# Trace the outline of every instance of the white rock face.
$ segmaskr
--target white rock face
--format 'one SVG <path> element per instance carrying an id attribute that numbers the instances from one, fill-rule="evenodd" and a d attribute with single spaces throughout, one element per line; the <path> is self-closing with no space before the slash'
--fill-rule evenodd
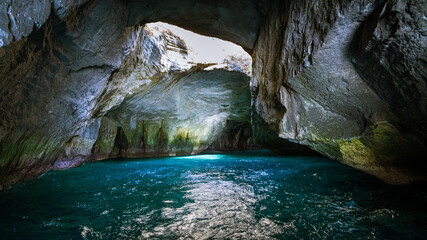
<path id="1" fill-rule="evenodd" d="M 24 146 L 26 154 L 4 151 L 2 161 L 4 172 L 2 185 L 8 185 L 24 177 L 15 174 L 16 167 L 8 167 L 11 162 L 18 164 L 24 169 L 32 163 L 39 166 L 34 173 L 27 173 L 25 177 L 30 177 L 53 168 L 62 169 L 78 165 L 87 160 L 98 160 L 117 156 L 128 157 L 154 156 L 199 153 L 213 143 L 223 131 L 227 121 L 250 122 L 250 94 L 249 89 L 251 58 L 242 48 L 228 42 L 201 36 L 163 23 L 152 23 L 143 27 L 129 28 L 124 35 L 128 38 L 116 48 L 105 49 L 101 46 L 96 47 L 112 65 L 78 67 L 82 62 L 89 63 L 94 59 L 83 48 L 80 60 L 75 62 L 74 69 L 64 79 L 63 90 L 54 85 L 44 87 L 55 92 L 54 96 L 46 105 L 41 101 L 28 103 L 39 109 L 41 104 L 45 105 L 47 114 L 28 114 L 29 118 L 38 123 L 42 117 L 47 123 L 38 132 L 34 132 L 27 138 L 10 139 L 2 150 L 8 150 Z M 216 55 L 203 56 L 194 52 L 206 47 Z M 64 47 L 62 51 L 73 56 L 77 56 L 76 52 L 67 53 L 68 49 Z M 23 125 L 29 124 L 23 119 L 17 122 Z M 116 55 L 116 51 L 121 51 L 125 56 Z M 193 47 L 187 42 L 191 43 L 200 45 Z M 170 29 L 179 32 L 176 36 Z M 42 93 L 33 93 L 34 97 Z M 86 45 L 94 44 L 89 41 Z"/>
<path id="2" fill-rule="evenodd" d="M 97 112 L 102 113 L 110 120 L 101 123 L 101 133 L 95 146 L 94 155 L 95 159 L 117 156 L 118 152 L 114 152 L 115 134 L 108 134 L 104 136 L 103 132 L 116 128 L 121 127 L 127 139 L 127 149 L 122 151 L 119 155 L 132 157 L 146 155 L 168 155 L 197 153 L 207 148 L 223 131 L 227 120 L 244 122 L 250 120 L 250 104 L 249 81 L 251 58 L 242 48 L 230 43 L 217 39 L 208 38 L 162 23 L 148 24 L 142 29 L 138 29 L 137 43 L 130 54 L 125 60 L 121 68 L 111 77 Z M 211 48 L 212 56 L 202 56 L 195 53 L 203 46 Z M 197 44 L 194 48 L 189 43 Z M 105 146 L 105 142 L 110 143 Z"/>

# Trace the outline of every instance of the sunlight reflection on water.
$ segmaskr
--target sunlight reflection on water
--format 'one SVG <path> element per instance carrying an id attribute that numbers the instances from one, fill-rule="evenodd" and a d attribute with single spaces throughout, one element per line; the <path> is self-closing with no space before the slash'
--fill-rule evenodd
<path id="1" fill-rule="evenodd" d="M 189 181 L 187 187 L 191 190 L 187 190 L 184 197 L 191 200 L 183 206 L 179 208 L 173 208 L 167 207 L 162 209 L 162 216 L 174 220 L 172 223 L 156 227 L 153 232 L 149 231 L 142 232 L 142 237 L 147 238 L 165 236 L 165 232 L 172 232 L 181 239 L 208 239 L 212 238 L 221 239 L 240 238 L 263 239 L 281 233 L 281 228 L 276 224 L 265 218 L 258 220 L 255 217 L 255 213 L 254 204 L 258 201 L 251 186 L 243 184 L 240 185 L 229 181 L 220 180 L 220 177 L 208 178 L 203 175 L 188 175 Z"/>
<path id="2" fill-rule="evenodd" d="M 204 155 L 200 155 L 186 156 L 176 157 L 177 160 L 185 159 L 198 160 L 202 161 L 205 160 L 216 160 L 226 158 L 226 156 L 225 155 L 213 154 L 202 154 Z"/>
<path id="3" fill-rule="evenodd" d="M 427 196 L 424 190 L 408 187 L 390 187 L 372 177 L 326 158 L 312 157 L 280 157 L 259 152 L 247 154 L 221 155 L 211 154 L 197 156 L 134 160 L 106 161 L 87 165 L 73 169 L 52 172 L 38 179 L 21 184 L 0 194 L 0 230 L 4 239 L 220 239 L 425 239 L 426 233 L 424 229 L 426 221 L 425 210 Z"/>

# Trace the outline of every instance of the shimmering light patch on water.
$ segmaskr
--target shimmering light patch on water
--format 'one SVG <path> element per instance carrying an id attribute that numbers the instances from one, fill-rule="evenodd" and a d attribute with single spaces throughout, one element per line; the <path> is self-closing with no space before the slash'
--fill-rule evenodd
<path id="1" fill-rule="evenodd" d="M 223 155 L 209 154 L 197 156 L 149 159 L 104 161 L 69 170 L 52 172 L 38 179 L 21 184 L 0 194 L 0 229 L 3 239 L 298 239 L 425 239 L 427 218 L 426 213 L 427 194 L 424 187 L 396 187 L 385 185 L 375 178 L 328 159 L 319 157 L 277 157 L 265 151 L 255 151 L 243 153 Z"/>
<path id="2" fill-rule="evenodd" d="M 225 158 L 227 158 L 227 156 L 226 155 L 212 154 L 204 154 L 202 155 L 198 155 L 186 156 L 176 157 L 177 160 L 182 160 L 187 159 L 203 161 L 206 160 L 217 160 Z"/>

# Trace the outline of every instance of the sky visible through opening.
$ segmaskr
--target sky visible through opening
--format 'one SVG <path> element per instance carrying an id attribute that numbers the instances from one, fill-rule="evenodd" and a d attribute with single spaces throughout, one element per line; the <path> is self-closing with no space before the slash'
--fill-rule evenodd
<path id="1" fill-rule="evenodd" d="M 161 22 L 154 23 L 150 23 L 150 25 L 154 25 L 160 29 L 169 29 L 177 36 L 183 39 L 189 47 L 188 57 L 194 59 L 194 62 L 207 63 L 213 63 L 220 62 L 228 56 L 234 55 L 235 56 L 244 56 L 244 58 L 250 58 L 249 54 L 248 54 L 239 46 L 233 43 L 227 41 L 212 37 L 203 36 L 176 26 Z"/>

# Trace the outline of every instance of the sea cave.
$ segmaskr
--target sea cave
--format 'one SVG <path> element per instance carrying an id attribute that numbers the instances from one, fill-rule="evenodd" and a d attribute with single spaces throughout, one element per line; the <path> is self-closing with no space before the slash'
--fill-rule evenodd
<path id="1" fill-rule="evenodd" d="M 0 228 L 3 239 L 427 239 L 427 209 L 427 69 L 427 0 L 242 0 L 236 1 L 178 0 L 1 0 L 0 5 Z"/>

